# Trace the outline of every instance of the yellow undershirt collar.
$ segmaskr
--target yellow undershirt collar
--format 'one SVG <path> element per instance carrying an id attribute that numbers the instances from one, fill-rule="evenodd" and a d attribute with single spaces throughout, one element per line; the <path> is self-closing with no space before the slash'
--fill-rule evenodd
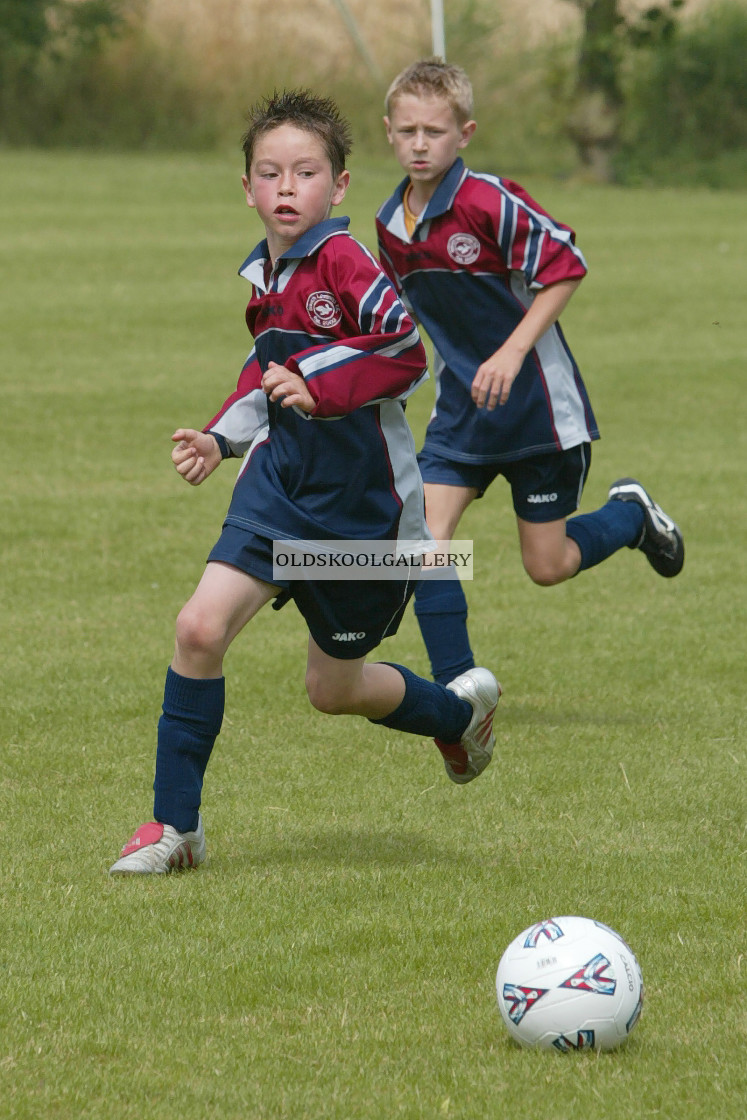
<path id="1" fill-rule="evenodd" d="M 412 189 L 412 185 L 410 182 L 405 191 L 403 197 L 403 207 L 405 226 L 408 236 L 411 239 L 418 221 L 419 215 L 414 214 L 410 208 L 409 201 Z"/>

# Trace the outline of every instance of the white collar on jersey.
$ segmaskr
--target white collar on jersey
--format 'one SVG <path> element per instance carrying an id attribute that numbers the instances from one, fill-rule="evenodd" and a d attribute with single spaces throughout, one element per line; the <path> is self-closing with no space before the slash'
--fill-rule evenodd
<path id="1" fill-rule="evenodd" d="M 278 257 L 278 261 L 299 260 L 312 255 L 331 237 L 341 234 L 347 235 L 350 219 L 346 217 L 326 219 L 311 228 L 292 246 Z M 264 276 L 265 266 L 270 257 L 267 241 L 263 240 L 255 248 L 238 270 L 240 276 L 264 289 L 265 285 Z"/>

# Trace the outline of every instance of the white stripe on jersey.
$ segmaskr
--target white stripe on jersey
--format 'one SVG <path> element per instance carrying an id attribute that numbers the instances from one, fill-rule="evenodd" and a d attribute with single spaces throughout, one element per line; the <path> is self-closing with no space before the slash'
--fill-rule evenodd
<path id="1" fill-rule="evenodd" d="M 217 433 L 225 438 L 234 454 L 243 455 L 258 435 L 268 425 L 268 416 L 267 397 L 263 390 L 258 388 L 234 402 L 211 428 L 211 432 Z"/>
<path id="2" fill-rule="evenodd" d="M 363 295 L 359 302 L 358 311 L 358 323 L 361 334 L 373 334 L 376 317 L 387 295 L 391 292 L 391 287 L 388 281 L 382 282 L 384 278 L 376 278 L 376 280 Z M 370 302 L 372 306 L 367 306 Z"/>
<path id="3" fill-rule="evenodd" d="M 399 496 L 405 495 L 398 527 L 398 540 L 410 542 L 415 541 L 422 542 L 424 554 L 433 550 L 435 542 L 422 536 L 424 523 L 423 516 L 424 502 L 422 481 L 417 463 L 414 439 L 401 405 L 397 401 L 386 399 L 379 404 L 379 415 L 381 428 L 386 444 L 393 475 L 393 488 Z"/>
<path id="4" fill-rule="evenodd" d="M 547 389 L 553 424 L 562 449 L 566 449 L 591 440 L 582 400 L 577 392 L 572 362 L 559 336 L 557 329 L 553 324 L 541 337 L 535 345 Z M 533 293 L 527 288 L 523 273 L 512 271 L 510 277 L 511 291 L 526 309 L 533 303 Z"/>
<path id="5" fill-rule="evenodd" d="M 512 227 L 509 243 L 513 243 L 518 221 L 518 211 L 522 210 L 531 216 L 532 220 L 554 240 L 562 242 L 577 258 L 586 267 L 586 262 L 583 255 L 573 242 L 570 231 L 560 227 L 548 216 L 531 207 L 524 199 L 510 191 L 499 177 L 488 174 L 470 172 L 472 178 L 488 183 L 499 191 L 511 204 L 510 208 L 513 216 Z M 504 230 L 502 213 L 498 239 L 499 244 L 503 245 Z M 534 257 L 539 260 L 539 253 Z M 535 272 L 531 272 L 532 278 Z"/>
<path id="6" fill-rule="evenodd" d="M 329 371 L 350 361 L 360 359 L 364 351 L 343 344 L 326 346 L 322 351 L 302 359 L 297 362 L 305 379 L 324 371 Z M 420 341 L 416 327 L 405 338 L 400 338 L 386 346 L 376 345 L 369 347 L 368 352 L 383 357 L 395 357 L 416 345 Z M 374 342 L 373 335 L 370 340 Z"/>
<path id="7" fill-rule="evenodd" d="M 277 284 L 276 289 L 278 294 L 282 294 L 296 270 L 302 262 L 303 258 L 291 259 L 282 270 L 277 278 Z"/>
<path id="8" fill-rule="evenodd" d="M 237 478 L 241 476 L 247 469 L 251 461 L 255 447 L 265 442 L 269 436 L 269 421 L 265 426 L 258 431 L 251 443 L 238 471 Z"/>
<path id="9" fill-rule="evenodd" d="M 411 239 L 406 226 L 403 206 L 401 202 L 387 224 L 387 228 L 400 240 L 406 243 L 410 243 Z"/>
<path id="10" fill-rule="evenodd" d="M 523 268 L 525 273 L 533 277 L 536 275 L 537 268 L 537 264 L 541 259 L 543 246 L 546 236 L 546 230 L 537 231 L 533 229 L 526 240 Z"/>
<path id="11" fill-rule="evenodd" d="M 464 167 L 461 175 L 450 198 L 449 198 L 446 209 L 451 210 L 459 190 L 470 173 L 468 168 Z"/>

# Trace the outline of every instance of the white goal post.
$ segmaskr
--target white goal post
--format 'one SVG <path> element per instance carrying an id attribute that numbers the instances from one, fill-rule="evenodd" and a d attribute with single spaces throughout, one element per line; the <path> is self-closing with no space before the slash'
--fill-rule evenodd
<path id="1" fill-rule="evenodd" d="M 372 77 L 379 82 L 383 82 L 383 76 L 380 68 L 369 48 L 362 34 L 346 0 L 332 0 L 340 15 L 356 48 Z M 430 0 L 431 12 L 432 52 L 434 56 L 445 58 L 445 44 L 444 5 L 443 0 Z"/>
<path id="2" fill-rule="evenodd" d="M 432 51 L 433 49 L 433 55 L 445 59 L 445 40 L 444 9 L 443 0 L 431 0 Z"/>

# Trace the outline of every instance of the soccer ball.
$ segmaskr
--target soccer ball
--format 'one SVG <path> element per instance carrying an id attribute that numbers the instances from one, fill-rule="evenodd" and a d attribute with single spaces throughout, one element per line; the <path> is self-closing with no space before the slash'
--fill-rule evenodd
<path id="1" fill-rule="evenodd" d="M 588 1049 L 609 1050 L 621 1045 L 633 1030 L 642 1010 L 644 990 L 641 971 L 634 954 L 621 936 L 604 924 L 585 917 L 567 916 L 541 921 L 522 932 L 506 949 L 498 966 L 496 984 L 499 1009 L 506 1027 L 515 1040 L 524 1045 L 564 1051 Z"/>

